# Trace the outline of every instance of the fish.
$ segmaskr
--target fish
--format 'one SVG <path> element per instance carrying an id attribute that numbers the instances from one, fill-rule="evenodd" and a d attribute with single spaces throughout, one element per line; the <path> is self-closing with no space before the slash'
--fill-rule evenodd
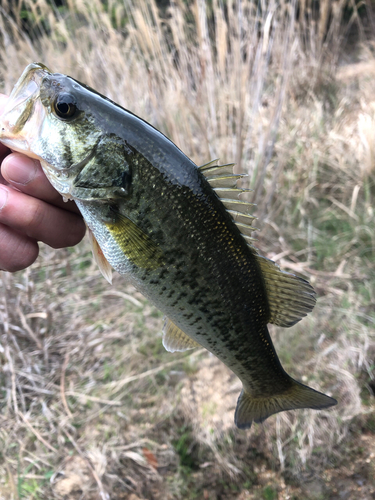
<path id="1" fill-rule="evenodd" d="M 282 270 L 272 261 L 260 255 L 253 242 L 253 206 L 239 197 L 244 190 L 237 185 L 242 174 L 233 173 L 233 164 L 219 165 L 215 160 L 198 167 L 169 139 L 150 124 L 91 88 L 66 75 L 52 72 L 42 63 L 32 63 L 26 67 L 11 93 L 0 120 L 0 141 L 8 147 L 38 160 L 51 184 L 67 200 L 74 200 L 87 224 L 94 257 L 104 275 L 110 282 L 112 269 L 127 277 L 128 281 L 165 314 L 162 343 L 169 352 L 182 352 L 201 345 L 215 355 L 237 375 L 242 383 L 234 417 L 237 428 L 246 429 L 281 411 L 306 408 L 320 410 L 337 404 L 336 400 L 295 380 L 283 369 L 268 331 L 268 323 L 290 328 L 312 310 L 316 302 L 315 291 L 306 280 Z"/>

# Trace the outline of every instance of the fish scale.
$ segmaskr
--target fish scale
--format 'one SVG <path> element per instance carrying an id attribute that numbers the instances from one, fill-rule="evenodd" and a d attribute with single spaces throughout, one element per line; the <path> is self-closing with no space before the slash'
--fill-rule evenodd
<path id="1" fill-rule="evenodd" d="M 275 263 L 261 256 L 252 245 L 252 226 L 251 205 L 237 198 L 243 190 L 235 187 L 242 174 L 233 174 L 231 164 L 217 165 L 215 160 L 199 168 L 172 142 L 149 124 L 90 88 L 65 75 L 51 73 L 44 65 L 33 63 L 27 67 L 13 91 L 1 119 L 0 141 L 13 149 L 39 159 L 50 182 L 64 197 L 75 201 L 87 225 L 95 259 L 106 278 L 110 281 L 112 268 L 122 274 L 157 307 L 166 315 L 162 342 L 168 351 L 183 351 L 201 345 L 217 356 L 239 377 L 243 385 L 235 413 L 235 424 L 241 428 L 249 428 L 253 421 L 258 422 L 279 411 L 301 408 L 323 409 L 336 404 L 336 400 L 294 380 L 283 370 L 268 331 L 267 322 L 287 327 L 294 324 L 311 311 L 315 303 L 314 291 L 308 282 L 292 274 L 283 272 Z"/>

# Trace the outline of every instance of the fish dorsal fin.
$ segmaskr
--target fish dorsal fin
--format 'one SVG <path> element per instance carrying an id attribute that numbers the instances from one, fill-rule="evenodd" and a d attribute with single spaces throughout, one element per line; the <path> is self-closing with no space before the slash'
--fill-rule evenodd
<path id="1" fill-rule="evenodd" d="M 234 163 L 222 165 L 217 165 L 217 159 L 216 159 L 198 168 L 203 173 L 207 180 L 213 188 L 235 188 L 238 180 L 247 174 L 234 174 L 233 171 Z"/>
<path id="2" fill-rule="evenodd" d="M 201 346 L 197 342 L 192 339 L 174 324 L 170 319 L 166 317 L 163 329 L 163 345 L 167 351 L 172 352 L 181 352 Z"/>
<path id="3" fill-rule="evenodd" d="M 217 167 L 218 158 L 216 159 L 214 159 L 209 162 L 198 167 L 199 170 L 203 172 L 213 167 Z"/>
<path id="4" fill-rule="evenodd" d="M 226 187 L 220 187 L 214 189 L 216 193 L 219 197 L 221 199 L 227 199 L 238 200 L 240 195 L 244 192 L 250 191 L 249 190 L 236 187 L 232 188 Z"/>
<path id="5" fill-rule="evenodd" d="M 250 214 L 253 208 L 254 204 L 240 200 L 239 196 L 243 193 L 251 190 L 237 187 L 237 181 L 247 174 L 233 174 L 234 163 L 223 165 L 217 165 L 217 160 L 213 160 L 199 168 L 225 207 L 240 231 L 242 235 L 251 247 L 251 234 L 258 229 L 252 226 L 252 223 L 256 218 Z"/>
<path id="6" fill-rule="evenodd" d="M 88 229 L 88 235 L 91 246 L 93 257 L 99 268 L 104 278 L 112 285 L 112 267 L 104 255 L 93 233 L 89 227 Z"/>
<path id="7" fill-rule="evenodd" d="M 279 266 L 273 261 L 259 255 L 256 255 L 258 262 L 260 266 L 265 284 L 270 312 L 270 317 L 269 322 L 279 326 L 288 327 L 292 326 L 309 313 L 314 307 L 316 302 L 314 289 L 307 281 L 293 274 L 281 270 Z"/>
<path id="8" fill-rule="evenodd" d="M 246 176 L 248 174 L 219 173 L 221 174 L 209 176 L 211 177 L 206 177 L 208 181 L 212 188 L 235 188 L 239 179 Z"/>
<path id="9" fill-rule="evenodd" d="M 292 326 L 312 310 L 316 302 L 314 290 L 307 281 L 292 274 L 283 271 L 272 261 L 259 255 L 252 243 L 255 239 L 250 235 L 258 229 L 251 226 L 255 217 L 250 214 L 254 204 L 238 199 L 241 193 L 249 190 L 237 188 L 236 183 L 245 174 L 233 174 L 233 164 L 217 165 L 218 160 L 214 160 L 198 168 L 200 169 L 218 196 L 240 231 L 243 237 L 251 248 L 259 263 L 265 282 L 270 312 L 270 323 L 285 327 Z"/>
<path id="10" fill-rule="evenodd" d="M 250 213 L 254 205 L 254 204 L 244 201 L 236 199 L 229 199 L 223 198 L 225 199 L 221 199 L 222 202 L 229 211 L 233 211 L 238 212 L 242 214 L 248 215 L 252 215 Z"/>

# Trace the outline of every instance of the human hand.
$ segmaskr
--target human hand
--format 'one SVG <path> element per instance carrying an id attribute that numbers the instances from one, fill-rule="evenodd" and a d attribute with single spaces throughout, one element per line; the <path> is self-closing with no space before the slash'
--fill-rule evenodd
<path id="1" fill-rule="evenodd" d="M 43 242 L 54 248 L 61 248 L 75 245 L 82 239 L 85 233 L 85 225 L 74 202 L 64 202 L 61 196 L 51 185 L 44 174 L 39 162 L 19 153 L 11 153 L 9 149 L 0 143 L 0 160 L 1 164 L 0 185 L 0 269 L 12 272 L 26 268 L 36 260 L 39 252 L 38 241 Z M 0 115 L 6 102 L 7 97 L 0 94 Z"/>

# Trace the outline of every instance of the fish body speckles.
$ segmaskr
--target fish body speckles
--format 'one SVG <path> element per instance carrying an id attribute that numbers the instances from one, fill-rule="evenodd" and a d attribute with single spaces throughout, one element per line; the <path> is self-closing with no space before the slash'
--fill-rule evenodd
<path id="1" fill-rule="evenodd" d="M 112 268 L 124 275 L 166 315 L 163 344 L 170 351 L 182 351 L 201 345 L 217 356 L 241 379 L 243 386 L 235 414 L 235 422 L 239 428 L 248 428 L 253 421 L 259 422 L 276 412 L 297 408 L 325 408 L 337 403 L 334 399 L 297 382 L 284 371 L 273 346 L 267 327 L 268 322 L 287 327 L 296 323 L 314 307 L 315 297 L 312 287 L 304 280 L 281 270 L 271 261 L 259 255 L 251 243 L 252 220 L 250 204 L 237 199 L 242 190 L 236 187 L 239 175 L 233 174 L 232 165 L 218 165 L 214 162 L 198 167 L 168 139 L 149 124 L 91 89 L 64 75 L 52 73 L 41 64 L 33 64 L 26 69 L 12 93 L 2 117 L 0 140 L 13 149 L 39 159 L 49 180 L 56 189 L 67 198 L 75 200 L 89 228 L 94 255 L 105 277 L 110 281 Z"/>

